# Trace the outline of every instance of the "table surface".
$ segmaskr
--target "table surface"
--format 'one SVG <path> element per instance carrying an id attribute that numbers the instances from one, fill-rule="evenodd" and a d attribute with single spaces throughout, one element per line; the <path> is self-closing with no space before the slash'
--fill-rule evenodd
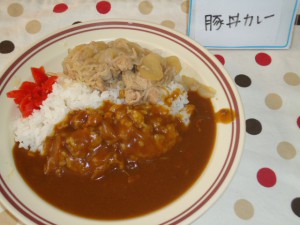
<path id="1" fill-rule="evenodd" d="M 236 84 L 244 106 L 246 122 L 246 137 L 244 151 L 237 171 L 227 189 L 213 206 L 193 224 L 197 225 L 204 224 L 239 224 L 289 225 L 300 224 L 300 81 L 300 26 L 294 25 L 292 46 L 287 50 L 210 50 L 223 64 Z M 152 0 L 144 1 L 140 0 L 130 1 L 113 0 L 109 1 L 85 1 L 81 0 L 67 1 L 16 1 L 2 0 L 0 10 L 0 71 L 13 60 L 24 48 L 45 36 L 61 28 L 77 23 L 96 19 L 121 18 L 142 20 L 160 24 L 186 34 L 189 2 L 182 0 L 166 1 Z M 0 205 L 0 225 L 6 225 L 22 224 Z"/>

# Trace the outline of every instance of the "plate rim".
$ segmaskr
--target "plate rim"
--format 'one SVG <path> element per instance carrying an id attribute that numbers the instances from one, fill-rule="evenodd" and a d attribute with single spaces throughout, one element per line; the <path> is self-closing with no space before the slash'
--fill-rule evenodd
<path id="1" fill-rule="evenodd" d="M 236 99 L 236 103 L 239 110 L 238 121 L 239 119 L 239 130 L 241 131 L 238 136 L 239 140 L 236 144 L 237 145 L 234 157 L 231 157 L 229 170 L 221 183 L 212 194 L 215 199 L 209 198 L 206 202 L 210 202 L 209 208 L 225 191 L 233 177 L 233 175 L 236 171 L 240 161 L 244 146 L 245 133 L 244 130 L 245 126 L 244 121 L 244 112 L 242 102 L 238 92 L 225 68 L 217 61 L 209 51 L 202 46 L 183 34 L 169 28 L 164 27 L 164 26 L 148 22 L 135 20 L 104 19 L 100 20 L 95 20 L 83 22 L 78 24 L 65 27 L 51 33 L 44 37 L 38 39 L 29 46 L 18 52 L 11 62 L 4 68 L 0 78 L 0 96 L 4 94 L 3 91 L 13 76 L 7 77 L 13 70 L 17 71 L 29 58 L 16 68 L 15 67 L 22 60 L 21 58 L 26 56 L 33 52 L 37 53 L 31 50 L 37 49 L 45 43 L 49 44 L 46 46 L 53 44 L 48 42 L 53 38 L 60 37 L 62 39 L 68 37 L 63 35 L 76 30 L 81 27 L 82 29 L 96 26 L 118 24 L 124 26 L 146 26 L 147 29 L 153 29 L 158 32 L 163 32 L 169 35 L 171 34 L 175 36 L 185 43 L 192 44 L 193 47 L 200 50 L 205 59 L 214 65 L 213 68 L 223 75 L 227 84 L 233 90 L 233 95 Z M 21 219 L 15 212 L 16 208 L 11 205 L 11 202 L 7 203 L 7 197 L 3 202 L 3 188 L 0 182 L 0 199 L 5 208 L 7 209 L 21 221 L 27 221 L 29 218 L 21 212 Z M 170 219 L 161 224 L 177 224 L 188 218 L 194 218 L 192 217 L 205 203 L 205 201 L 202 205 L 195 208 L 182 218 L 179 218 L 182 212 Z M 46 224 L 54 224 L 51 222 L 46 220 Z M 2 177 L 0 172 L 0 179 L 5 183 Z M 37 224 L 43 224 L 38 221 Z M 17 210 L 17 214 L 21 211 Z M 71 34 L 72 36 L 77 34 Z M 60 39 L 57 39 L 54 43 Z M 24 216 L 27 218 L 24 220 Z"/>

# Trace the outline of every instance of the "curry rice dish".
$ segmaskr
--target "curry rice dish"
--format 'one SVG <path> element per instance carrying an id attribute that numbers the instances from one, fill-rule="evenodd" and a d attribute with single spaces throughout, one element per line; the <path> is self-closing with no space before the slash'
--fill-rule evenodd
<path id="1" fill-rule="evenodd" d="M 188 190 L 202 173 L 211 155 L 216 135 L 216 118 L 210 98 L 216 94 L 214 90 L 188 77 L 180 75 L 181 67 L 180 60 L 175 56 L 164 57 L 125 39 L 118 39 L 110 42 L 93 42 L 77 46 L 70 50 L 63 62 L 64 73 L 50 74 L 47 76 L 58 76 L 51 92 L 38 108 L 25 118 L 19 117 L 14 124 L 15 138 L 16 142 L 13 153 L 17 169 L 29 186 L 43 199 L 64 211 L 88 218 L 112 220 L 140 216 L 158 209 L 172 202 Z M 24 132 L 27 128 L 42 134 L 43 138 L 39 138 Z M 45 122 L 45 118 L 49 118 L 49 123 Z"/>

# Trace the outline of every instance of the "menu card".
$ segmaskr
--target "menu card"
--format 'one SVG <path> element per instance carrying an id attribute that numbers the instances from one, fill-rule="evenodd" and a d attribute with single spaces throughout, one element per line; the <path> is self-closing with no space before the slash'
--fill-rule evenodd
<path id="1" fill-rule="evenodd" d="M 299 4 L 299 0 L 190 0 L 190 9 L 188 29 L 188 35 L 193 39 L 205 47 L 218 49 L 227 48 L 233 48 L 280 49 L 289 48 L 291 41 L 295 18 Z"/>

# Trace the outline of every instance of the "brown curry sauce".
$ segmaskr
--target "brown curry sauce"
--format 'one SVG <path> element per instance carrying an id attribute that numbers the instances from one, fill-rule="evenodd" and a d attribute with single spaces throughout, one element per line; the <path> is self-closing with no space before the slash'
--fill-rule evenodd
<path id="1" fill-rule="evenodd" d="M 199 97 L 195 92 L 189 92 L 189 100 L 191 104 L 195 105 L 195 111 L 191 117 L 190 128 L 183 134 L 182 141 L 165 154 L 154 160 L 145 160 L 139 164 L 139 170 L 131 176 L 134 182 L 128 182 L 128 175 L 123 171 L 117 169 L 112 171 L 102 179 L 96 180 L 92 180 L 87 177 L 75 174 L 70 171 L 65 172 L 63 177 L 58 177 L 54 173 L 45 175 L 44 172 L 45 157 L 36 155 L 32 158 L 26 149 L 21 149 L 15 146 L 13 151 L 15 163 L 19 172 L 28 185 L 42 198 L 53 205 L 65 211 L 79 216 L 97 219 L 123 219 L 142 215 L 158 209 L 170 203 L 183 194 L 186 190 L 190 188 L 204 170 L 208 162 L 212 152 L 215 140 L 216 132 L 216 120 L 212 104 L 210 100 Z"/>

